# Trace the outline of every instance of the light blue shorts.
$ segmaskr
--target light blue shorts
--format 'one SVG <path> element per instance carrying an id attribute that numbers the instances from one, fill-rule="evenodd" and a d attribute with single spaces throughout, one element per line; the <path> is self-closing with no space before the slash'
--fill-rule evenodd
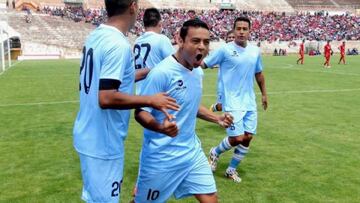
<path id="1" fill-rule="evenodd" d="M 165 203 L 173 194 L 177 200 L 178 199 L 190 196 L 197 194 L 210 194 L 216 192 L 216 184 L 205 154 L 201 150 L 201 152 L 194 163 L 188 167 L 170 171 L 161 172 L 147 171 L 146 168 L 141 168 L 140 173 L 138 177 L 137 188 L 137 192 L 135 196 L 135 202 L 138 203 L 150 202 L 155 203 Z"/>
<path id="2" fill-rule="evenodd" d="M 222 98 L 223 92 L 218 92 L 217 95 L 217 103 L 222 104 Z"/>
<path id="3" fill-rule="evenodd" d="M 227 113 L 230 113 L 234 118 L 233 123 L 234 124 L 226 129 L 227 135 L 232 137 L 236 136 L 243 135 L 247 132 L 252 134 L 254 135 L 256 134 L 257 122 L 257 111 L 231 111 Z"/>
<path id="4" fill-rule="evenodd" d="M 123 158 L 115 159 L 100 159 L 87 156 L 79 153 L 83 183 L 82 199 L 87 202 L 114 202 L 118 203 L 120 198 L 121 187 L 123 175 Z"/>

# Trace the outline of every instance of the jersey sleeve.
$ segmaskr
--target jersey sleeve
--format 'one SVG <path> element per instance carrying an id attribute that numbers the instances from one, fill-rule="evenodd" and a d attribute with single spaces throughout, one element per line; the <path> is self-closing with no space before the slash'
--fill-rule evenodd
<path id="1" fill-rule="evenodd" d="M 124 45 L 118 44 L 114 44 L 106 51 L 104 56 L 102 66 L 101 65 L 100 79 L 111 79 L 118 80 L 122 82 L 125 70 L 130 63 L 127 62 L 132 59 L 131 58 L 131 51 L 129 47 L 124 47 Z"/>
<path id="2" fill-rule="evenodd" d="M 162 36 L 163 39 L 161 41 L 162 43 L 161 56 L 163 59 L 175 53 L 175 49 L 171 43 L 170 39 L 168 37 L 164 36 Z"/>
<path id="3" fill-rule="evenodd" d="M 211 52 L 210 53 L 204 60 L 204 62 L 209 68 L 213 68 L 212 67 L 221 63 L 224 57 L 223 58 L 224 54 L 224 50 L 221 46 L 221 48 L 215 50 Z"/>
<path id="4" fill-rule="evenodd" d="M 263 68 L 262 62 L 261 53 L 262 52 L 258 51 L 258 56 L 255 69 L 255 73 L 259 73 L 262 72 Z"/>
<path id="5" fill-rule="evenodd" d="M 143 96 L 147 96 L 156 94 L 162 92 L 166 92 L 167 82 L 168 77 L 166 75 L 163 71 L 156 69 L 152 69 L 149 73 L 146 78 L 143 82 L 143 85 L 139 93 L 139 95 Z M 142 109 L 146 111 L 151 113 L 153 109 L 154 108 L 148 107 L 143 107 Z"/>

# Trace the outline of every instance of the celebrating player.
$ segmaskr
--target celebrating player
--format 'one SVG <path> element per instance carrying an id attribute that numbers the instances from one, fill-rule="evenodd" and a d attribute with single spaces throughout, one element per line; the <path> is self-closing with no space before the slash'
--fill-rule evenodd
<path id="1" fill-rule="evenodd" d="M 217 202 L 216 187 L 212 172 L 205 155 L 201 148 L 201 143 L 195 132 L 196 121 L 196 117 L 218 124 L 222 127 L 228 127 L 232 122 L 232 118 L 229 114 L 217 115 L 200 105 L 202 90 L 202 69 L 198 68 L 201 62 L 208 52 L 210 39 L 210 34 L 208 26 L 199 19 L 193 19 L 185 22 L 180 30 L 179 47 L 175 54 L 166 58 L 151 71 L 144 82 L 141 95 L 149 95 L 164 91 L 169 93 L 169 95 L 175 98 L 181 107 L 178 112 L 171 111 L 170 113 L 175 117 L 172 119 L 168 119 L 157 110 L 150 108 L 143 108 L 135 111 L 136 119 L 144 128 L 144 139 L 141 152 L 139 173 L 135 198 L 135 202 L 166 202 L 173 194 L 177 198 L 181 198 L 193 195 L 199 202 L 208 203 L 213 203 Z"/>
<path id="2" fill-rule="evenodd" d="M 225 173 L 226 176 L 236 182 L 240 182 L 241 179 L 236 171 L 237 167 L 248 152 L 250 143 L 256 131 L 257 123 L 257 109 L 255 99 L 255 94 L 253 89 L 254 79 L 255 77 L 262 94 L 262 105 L 266 111 L 268 104 L 264 76 L 262 72 L 262 65 L 260 51 L 258 47 L 248 44 L 248 40 L 250 33 L 250 29 L 251 25 L 250 20 L 246 17 L 238 17 L 234 23 L 235 41 L 227 44 L 219 49 L 212 52 L 209 56 L 204 59 L 203 68 L 212 67 L 217 64 L 220 66 L 220 78 L 223 84 L 223 111 L 231 113 L 234 118 L 234 124 L 227 129 L 227 135 L 218 146 L 211 148 L 209 160 L 213 171 L 215 171 L 219 157 L 222 153 L 235 147 L 234 153 L 230 163 Z"/>
<path id="3" fill-rule="evenodd" d="M 168 56 L 174 53 L 176 51 L 173 47 L 169 38 L 164 35 L 160 34 L 162 29 L 161 18 L 160 12 L 155 8 L 149 8 L 145 10 L 143 18 L 143 22 L 146 32 L 136 39 L 134 47 L 135 61 L 135 68 L 138 70 L 142 68 L 147 68 L 151 69 L 161 61 Z M 143 80 L 136 83 L 136 89 L 137 95 L 141 88 Z"/>
<path id="4" fill-rule="evenodd" d="M 101 25 L 90 34 L 85 43 L 80 70 L 80 108 L 75 122 L 73 131 L 74 137 L 74 146 L 80 157 L 81 170 L 83 182 L 82 199 L 87 202 L 119 202 L 123 173 L 124 149 L 124 141 L 127 135 L 128 130 L 130 111 L 127 109 L 149 106 L 154 108 L 160 110 L 168 116 L 167 109 L 178 110 L 178 106 L 173 98 L 171 98 L 164 93 L 160 93 L 154 96 L 132 96 L 135 73 L 134 65 L 132 61 L 132 52 L 130 44 L 125 36 L 129 29 L 134 26 L 138 10 L 137 0 L 105 0 L 105 4 L 108 17 L 107 23 Z"/>
<path id="5" fill-rule="evenodd" d="M 218 111 L 222 111 L 222 104 L 221 100 L 223 92 L 222 88 L 222 83 L 220 79 L 219 78 L 220 74 L 220 70 L 218 70 L 217 88 L 217 101 L 216 103 L 211 105 L 210 108 L 210 110 L 214 112 Z M 225 38 L 226 43 L 228 43 L 234 41 L 235 35 L 233 30 L 231 30 L 227 33 L 226 40 Z"/>

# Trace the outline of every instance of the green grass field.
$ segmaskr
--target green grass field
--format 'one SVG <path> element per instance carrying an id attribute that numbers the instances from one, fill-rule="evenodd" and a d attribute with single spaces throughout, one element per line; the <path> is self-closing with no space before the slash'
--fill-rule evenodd
<path id="1" fill-rule="evenodd" d="M 265 72 L 269 101 L 269 109 L 265 112 L 259 108 L 259 117 L 258 134 L 252 143 L 250 152 L 238 169 L 243 181 L 238 185 L 224 178 L 223 174 L 232 153 L 226 153 L 221 157 L 218 170 L 215 174 L 220 202 L 226 203 L 237 202 L 360 202 L 360 57 L 347 57 L 348 65 L 337 65 L 338 56 L 333 57 L 331 70 L 322 68 L 323 57 L 307 57 L 303 66 L 295 64 L 296 56 L 274 57 L 264 57 Z M 55 61 L 28 61 L 19 63 L 0 76 L 0 202 L 81 202 L 80 197 L 82 184 L 78 157 L 72 146 L 72 128 L 78 107 L 78 84 L 79 60 L 57 60 Z M 126 157 L 121 202 L 128 202 L 131 198 L 131 191 L 136 179 L 139 153 L 142 141 L 141 127 L 131 118 L 130 129 L 126 143 Z M 197 133 L 201 140 L 206 153 L 224 137 L 225 131 L 212 124 L 199 121 L 197 127 Z M 203 105 L 209 106 L 216 98 L 216 70 L 205 70 Z M 192 197 L 177 202 L 196 202 Z"/>

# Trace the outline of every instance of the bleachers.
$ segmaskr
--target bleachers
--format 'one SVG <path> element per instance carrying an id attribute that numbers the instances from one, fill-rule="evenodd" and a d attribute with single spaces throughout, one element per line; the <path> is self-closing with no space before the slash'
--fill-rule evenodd
<path id="1" fill-rule="evenodd" d="M 306 11 L 316 11 L 325 10 L 323 11 L 347 12 L 356 13 L 355 9 L 359 9 L 360 7 L 360 1 L 358 0 L 287 0 L 287 1 L 295 10 Z"/>
<path id="2" fill-rule="evenodd" d="M 30 2 L 32 4 L 39 6 L 41 8 L 45 6 L 58 7 L 63 7 L 65 6 L 64 1 L 58 0 L 30 0 L 32 1 L 26 0 L 17 0 L 15 6 L 17 8 L 20 10 L 21 9 L 21 5 L 26 2 Z"/>
<path id="3" fill-rule="evenodd" d="M 293 8 L 287 1 L 283 0 L 236 0 L 235 2 L 237 9 L 242 10 L 246 10 L 265 11 L 286 12 L 294 12 L 294 10 Z"/>
<path id="4" fill-rule="evenodd" d="M 42 45 L 57 47 L 62 50 L 62 54 L 66 54 L 66 52 L 71 52 L 81 50 L 86 37 L 94 27 L 91 25 L 83 22 L 75 23 L 74 21 L 66 19 L 62 19 L 61 17 L 50 16 L 42 14 L 33 14 L 31 23 L 26 23 L 24 19 L 26 14 L 17 12 L 9 12 L 7 18 L 10 25 L 12 27 L 21 34 L 21 40 L 24 47 L 28 47 L 24 50 L 29 50 L 28 53 L 33 52 L 39 54 L 43 54 L 43 51 L 41 50 L 36 51 L 35 45 L 27 45 L 27 43 L 34 44 L 44 44 Z"/>
<path id="5" fill-rule="evenodd" d="M 336 2 L 338 5 L 345 6 L 360 7 L 360 1 L 358 0 L 336 0 Z"/>
<path id="6" fill-rule="evenodd" d="M 186 0 L 188 1 L 180 0 L 170 0 L 172 1 L 166 0 L 140 0 L 139 3 L 140 7 L 146 8 L 147 7 L 153 6 L 160 9 L 164 8 L 168 8 L 173 9 L 173 8 L 186 9 L 203 10 L 203 9 L 207 10 L 212 9 L 217 9 L 217 5 L 214 3 L 210 3 L 209 0 Z"/>
<path id="7" fill-rule="evenodd" d="M 296 8 L 296 7 L 311 6 L 335 6 L 333 2 L 334 1 L 328 0 L 287 0 L 287 2 L 291 5 Z"/>
<path id="8" fill-rule="evenodd" d="M 85 8 L 103 8 L 105 7 L 104 2 L 104 0 L 84 0 L 83 3 Z"/>

